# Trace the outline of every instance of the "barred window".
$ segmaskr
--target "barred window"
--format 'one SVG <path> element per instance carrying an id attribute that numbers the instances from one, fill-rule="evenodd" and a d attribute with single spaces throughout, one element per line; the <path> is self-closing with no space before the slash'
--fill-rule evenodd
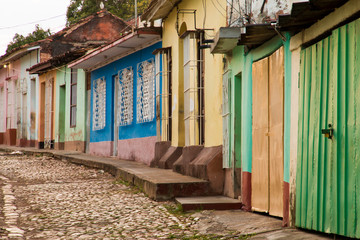
<path id="1" fill-rule="evenodd" d="M 106 124 L 106 81 L 104 77 L 94 80 L 93 87 L 93 117 L 92 122 L 93 120 L 93 125 L 92 127 L 93 131 L 104 129 Z"/>
<path id="2" fill-rule="evenodd" d="M 117 89 L 118 89 L 117 110 L 118 108 L 117 115 L 117 125 L 120 126 L 124 126 L 129 125 L 132 123 L 133 119 L 133 71 L 132 67 L 128 67 L 121 70 L 120 70 L 118 75 L 116 78 L 116 84 L 118 84 Z"/>
<path id="3" fill-rule="evenodd" d="M 153 120 L 155 116 L 155 68 L 154 60 L 150 59 L 142 62 L 137 65 L 137 123 L 149 122 Z"/>

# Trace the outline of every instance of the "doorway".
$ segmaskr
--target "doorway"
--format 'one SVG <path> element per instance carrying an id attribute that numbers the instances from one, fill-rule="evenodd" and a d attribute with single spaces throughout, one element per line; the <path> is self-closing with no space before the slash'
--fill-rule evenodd
<path id="1" fill-rule="evenodd" d="M 282 47 L 268 57 L 253 63 L 252 75 L 253 83 L 253 102 L 252 109 L 253 113 L 252 128 L 252 178 L 251 182 L 252 188 L 251 200 L 253 210 L 269 213 L 271 216 L 283 217 L 283 184 L 284 154 L 283 150 L 284 122 L 284 51 Z"/>
<path id="2" fill-rule="evenodd" d="M 64 150 L 65 140 L 65 125 L 66 117 L 65 119 L 66 113 L 65 115 L 66 109 L 66 88 L 65 84 L 60 86 L 59 87 L 59 100 L 60 104 L 57 106 L 59 106 L 59 110 L 58 129 L 58 149 L 60 150 Z"/>

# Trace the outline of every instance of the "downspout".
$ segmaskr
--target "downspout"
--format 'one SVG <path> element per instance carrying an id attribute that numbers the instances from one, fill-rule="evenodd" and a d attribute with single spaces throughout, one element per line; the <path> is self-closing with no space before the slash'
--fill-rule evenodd
<path id="1" fill-rule="evenodd" d="M 135 0 L 135 30 L 138 26 L 138 22 L 137 24 L 138 20 L 138 16 L 137 5 L 137 0 Z"/>

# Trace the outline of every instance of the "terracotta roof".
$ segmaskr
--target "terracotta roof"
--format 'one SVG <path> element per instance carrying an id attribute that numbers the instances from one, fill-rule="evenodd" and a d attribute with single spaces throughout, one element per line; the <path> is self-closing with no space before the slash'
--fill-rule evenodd
<path id="1" fill-rule="evenodd" d="M 100 67 L 117 60 L 142 49 L 155 43 L 161 41 L 161 27 L 147 27 L 143 28 L 136 29 L 132 32 L 126 34 L 111 43 L 107 44 L 96 49 L 92 51 L 80 58 L 73 61 L 69 66 L 71 68 L 81 68 L 87 70 L 92 70 Z"/>
<path id="2" fill-rule="evenodd" d="M 87 51 L 86 49 L 77 49 L 77 50 L 65 53 L 56 57 L 51 58 L 48 60 L 37 64 L 27 69 L 25 69 L 31 73 L 29 74 L 40 74 L 51 70 L 57 67 L 63 66 L 64 65 L 84 55 Z"/>

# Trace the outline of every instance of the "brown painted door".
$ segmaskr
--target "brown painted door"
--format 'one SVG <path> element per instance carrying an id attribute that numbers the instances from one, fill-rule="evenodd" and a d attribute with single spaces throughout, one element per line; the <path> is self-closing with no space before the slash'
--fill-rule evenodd
<path id="1" fill-rule="evenodd" d="M 284 117 L 283 106 L 284 72 L 283 49 L 282 47 L 269 57 L 253 63 L 253 124 L 252 171 L 252 208 L 256 211 L 268 212 L 270 215 L 282 217 L 283 213 L 283 140 L 283 121 Z"/>

